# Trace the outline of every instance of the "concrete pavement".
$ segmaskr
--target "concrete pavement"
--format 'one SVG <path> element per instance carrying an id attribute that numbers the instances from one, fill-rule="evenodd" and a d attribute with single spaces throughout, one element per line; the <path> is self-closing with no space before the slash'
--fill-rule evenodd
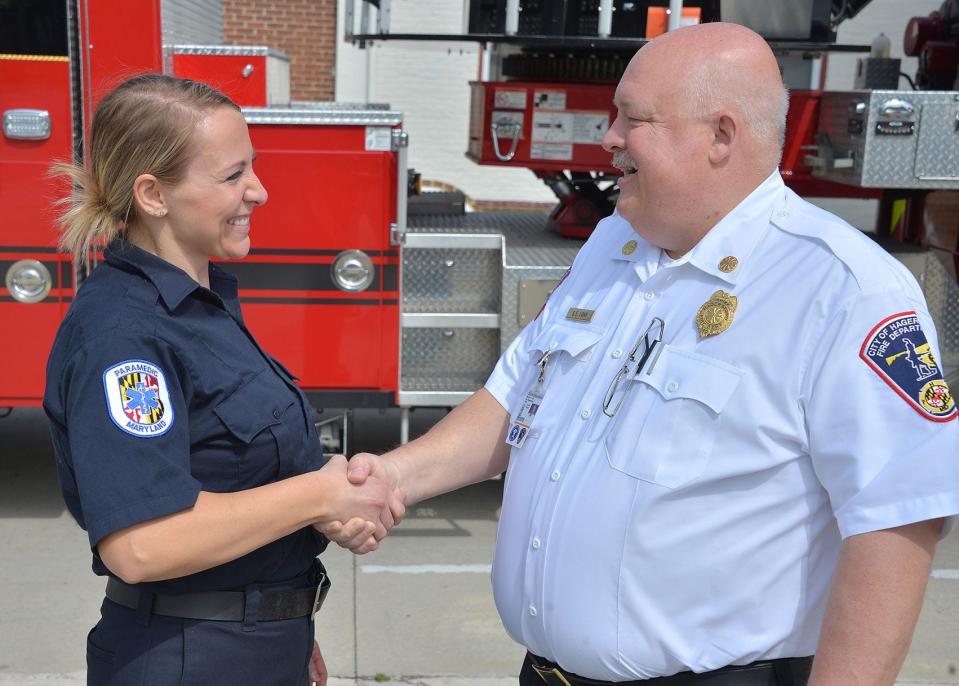
<path id="1" fill-rule="evenodd" d="M 500 481 L 489 481 L 417 506 L 376 553 L 357 558 L 335 547 L 323 556 L 335 584 L 317 621 L 317 634 L 332 677 L 330 686 L 375 686 L 377 673 L 394 683 L 415 686 L 513 686 L 524 651 L 505 635 L 493 605 L 488 572 L 502 488 Z M 96 620 L 104 582 L 91 574 L 87 539 L 65 511 L 59 493 L 45 421 L 39 410 L 19 410 L 0 422 L 0 576 L 4 583 L 0 599 L 0 686 L 75 686 L 84 683 L 84 638 Z M 919 626 L 900 681 L 901 686 L 959 685 L 959 533 L 957 529 L 940 546 Z M 356 450 L 384 450 L 398 438 L 398 413 L 359 412 L 355 425 Z M 413 435 L 432 424 L 443 413 L 420 411 L 413 414 Z"/>

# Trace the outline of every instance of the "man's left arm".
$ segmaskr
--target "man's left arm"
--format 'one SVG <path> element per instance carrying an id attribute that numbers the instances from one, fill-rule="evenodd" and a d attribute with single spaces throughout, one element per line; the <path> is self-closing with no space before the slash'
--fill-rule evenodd
<path id="1" fill-rule="evenodd" d="M 943 519 L 936 519 L 852 536 L 845 539 L 834 576 L 809 686 L 892 686 L 904 661 L 921 608 L 936 546 L 942 531 Z"/>

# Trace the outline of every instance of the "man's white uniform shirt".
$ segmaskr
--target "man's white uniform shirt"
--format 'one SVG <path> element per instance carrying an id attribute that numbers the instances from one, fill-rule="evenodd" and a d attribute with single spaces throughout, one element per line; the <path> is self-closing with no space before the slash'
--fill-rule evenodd
<path id="1" fill-rule="evenodd" d="M 951 396 L 943 395 L 936 334 L 919 286 L 905 268 L 860 232 L 786 190 L 777 171 L 680 259 L 660 265 L 662 251 L 643 240 L 616 214 L 601 221 L 541 313 L 506 350 L 485 386 L 515 418 L 537 381 L 537 362 L 551 350 L 541 390 L 544 397 L 523 446 L 512 449 L 494 558 L 493 595 L 508 633 L 532 651 L 581 676 L 618 682 L 815 653 L 828 588 L 843 537 L 959 513 L 959 424 Z M 630 386 L 624 402 L 612 419 L 602 412 L 606 391 L 627 355 L 655 316 L 665 321 L 663 343 Z M 717 335 L 702 337 L 695 321 L 697 310 L 719 289 L 739 299 L 731 325 Z M 922 406 L 909 374 L 931 376 L 940 406 Z M 887 343 L 908 333 L 914 349 L 896 353 Z M 594 311 L 589 322 L 566 318 L 571 308 Z M 718 265 L 727 256 L 737 257 L 738 267 L 726 273 Z"/>

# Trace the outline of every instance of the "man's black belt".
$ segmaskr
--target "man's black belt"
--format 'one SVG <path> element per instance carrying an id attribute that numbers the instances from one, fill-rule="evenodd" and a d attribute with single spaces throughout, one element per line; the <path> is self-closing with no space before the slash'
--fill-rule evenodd
<path id="1" fill-rule="evenodd" d="M 218 591 L 169 594 L 154 593 L 148 601 L 152 614 L 190 619 L 222 621 L 243 621 L 245 617 L 246 592 L 238 591 Z M 331 584 L 326 572 L 320 572 L 315 585 L 295 590 L 260 592 L 255 621 L 269 621 L 299 618 L 315 614 L 321 607 Z M 140 609 L 144 594 L 148 592 L 127 584 L 110 576 L 106 588 L 106 597 L 119 605 L 136 610 Z"/>
<path id="2" fill-rule="evenodd" d="M 609 682 L 582 677 L 566 671 L 557 665 L 543 658 L 527 653 L 526 659 L 533 671 L 549 686 L 803 686 L 807 684 L 813 660 L 813 656 L 759 661 L 744 666 L 730 666 L 703 673 L 685 671 L 669 676 L 625 682 Z"/>

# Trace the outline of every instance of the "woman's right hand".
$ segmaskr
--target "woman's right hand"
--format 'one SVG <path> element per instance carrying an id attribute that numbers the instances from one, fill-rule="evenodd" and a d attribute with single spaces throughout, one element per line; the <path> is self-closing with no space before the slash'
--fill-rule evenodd
<path id="1" fill-rule="evenodd" d="M 378 475 L 372 475 L 359 485 L 351 483 L 347 477 L 347 459 L 337 454 L 316 475 L 322 479 L 323 514 L 313 525 L 333 541 L 358 553 L 367 552 L 378 547 L 378 543 L 396 523 L 392 513 L 397 507 L 393 501 L 399 497 L 387 480 Z"/>

